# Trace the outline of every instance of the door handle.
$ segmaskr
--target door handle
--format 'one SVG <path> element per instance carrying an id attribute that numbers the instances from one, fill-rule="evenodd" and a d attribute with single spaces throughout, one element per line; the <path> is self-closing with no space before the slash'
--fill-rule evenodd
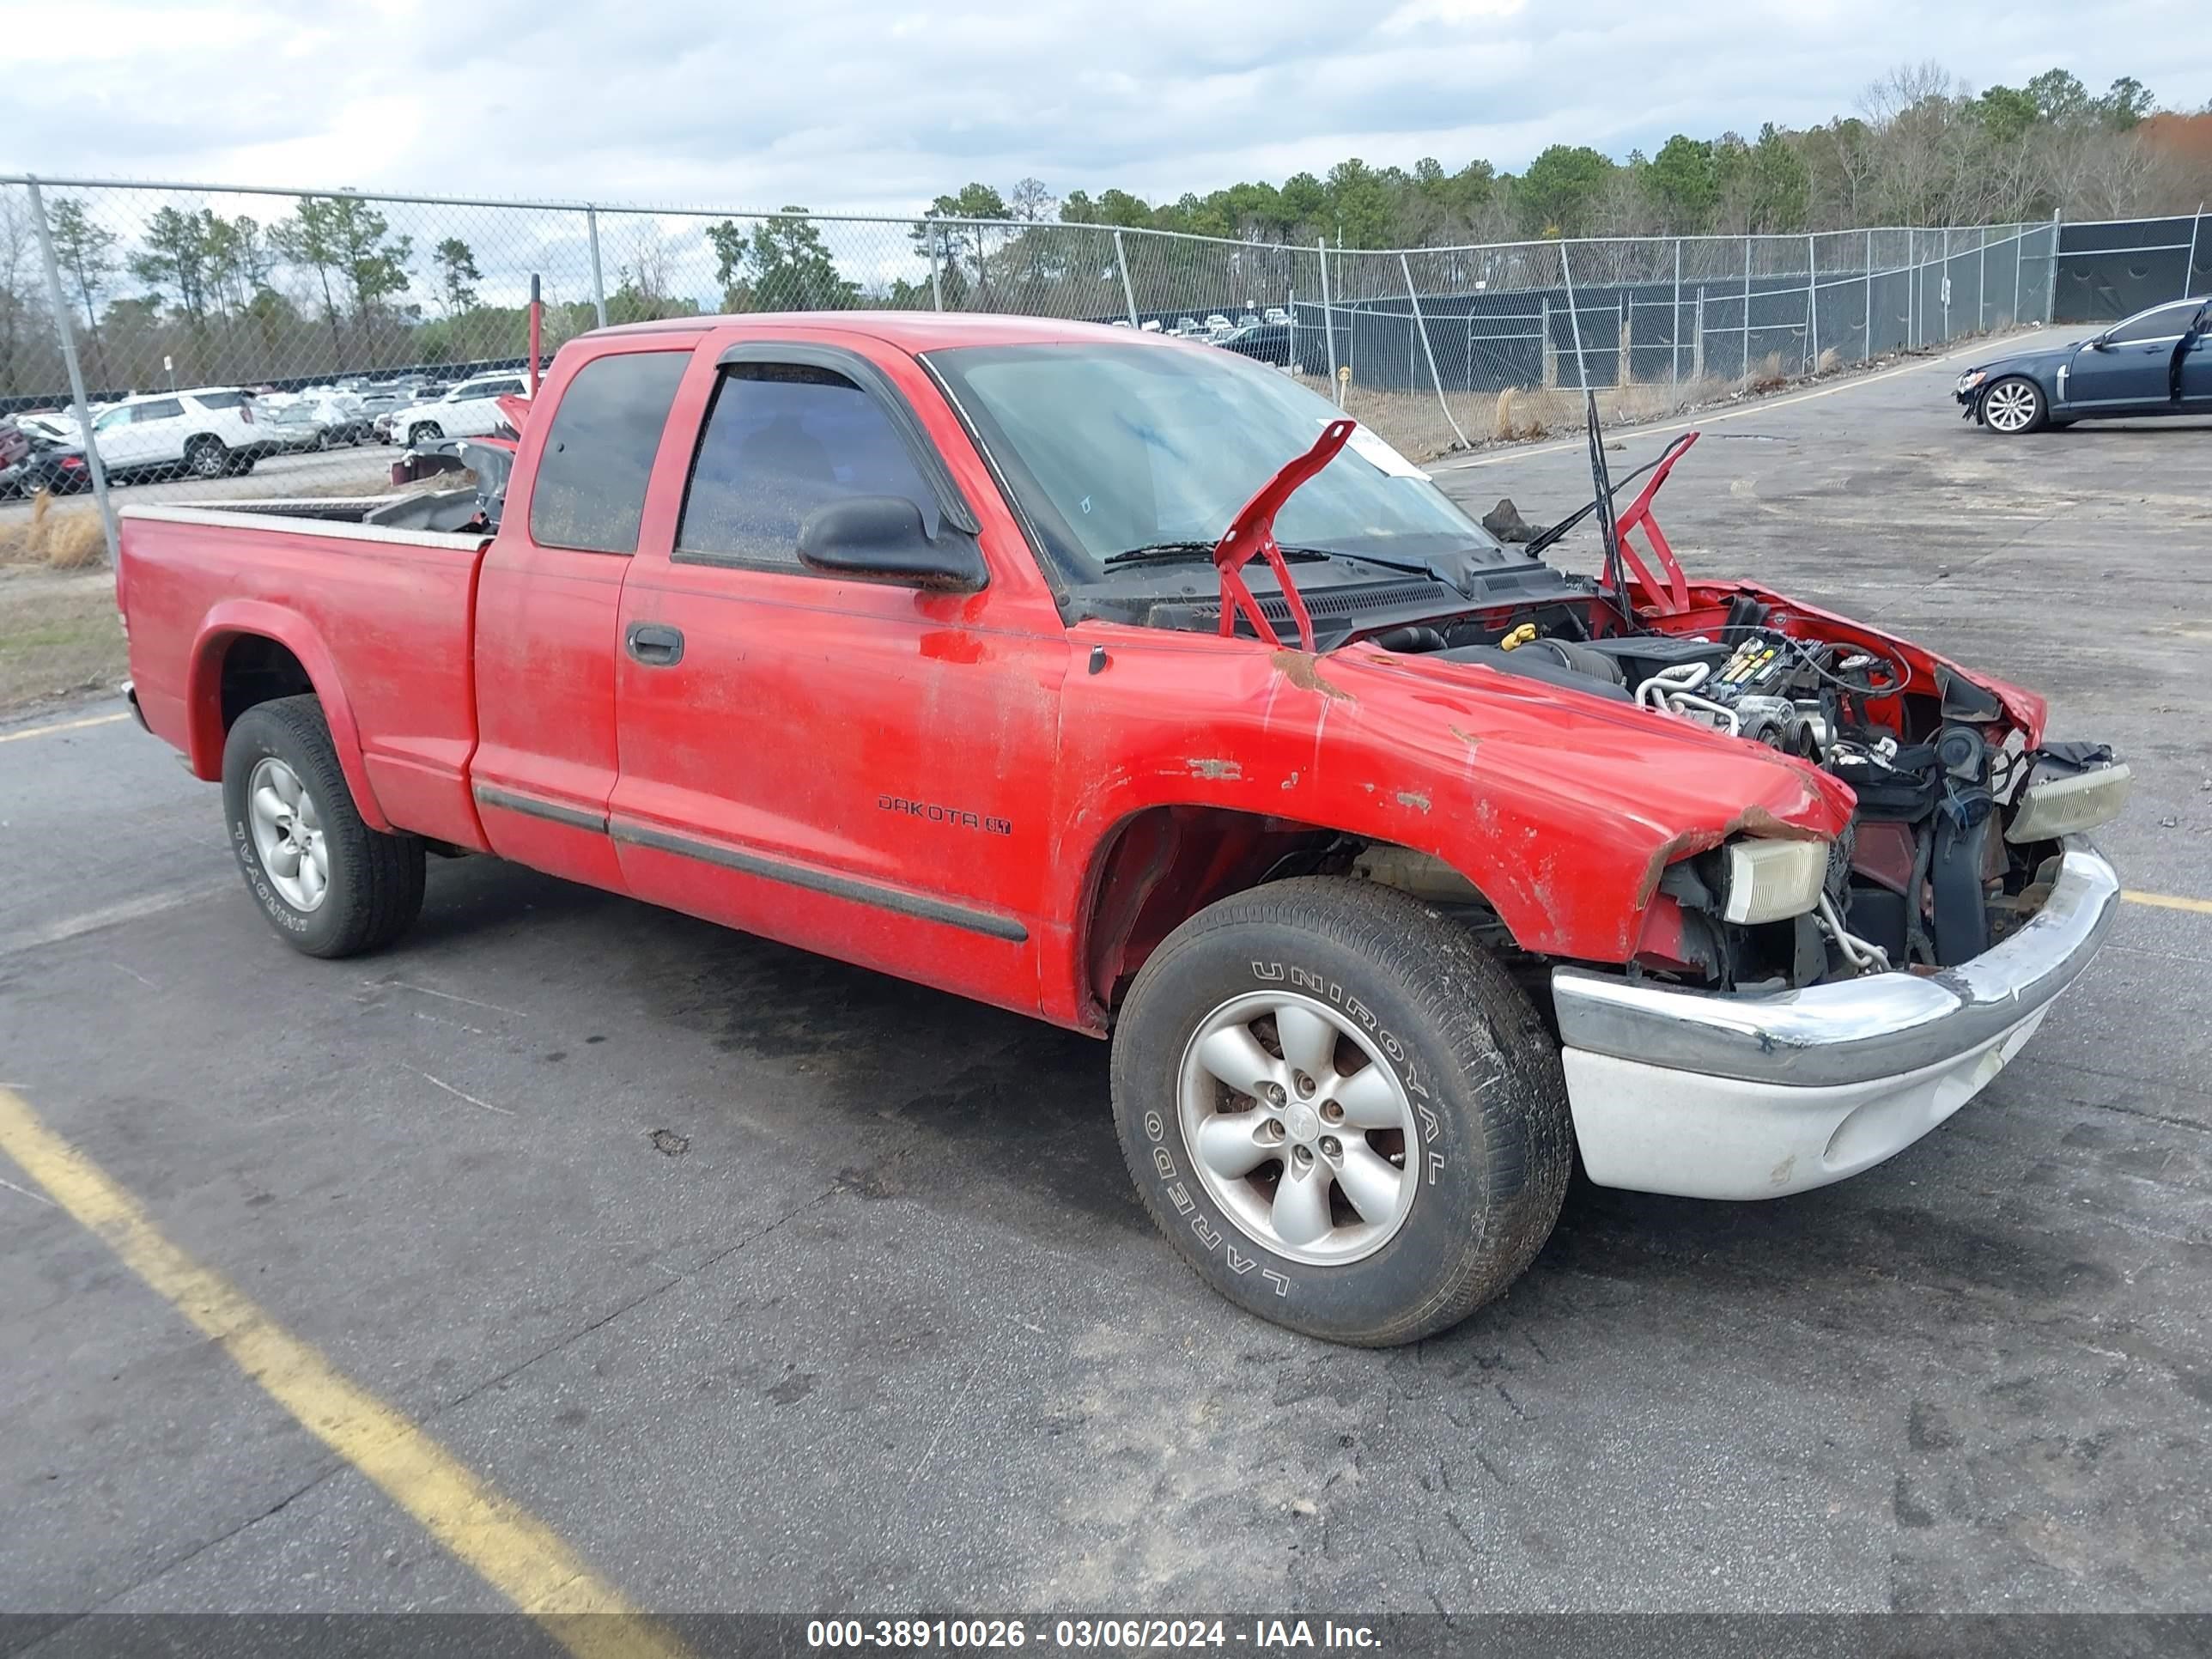
<path id="1" fill-rule="evenodd" d="M 681 630 L 670 626 L 648 623 L 632 623 L 626 630 L 626 647 L 630 656 L 642 665 L 655 666 L 674 665 L 682 660 L 685 639 Z"/>

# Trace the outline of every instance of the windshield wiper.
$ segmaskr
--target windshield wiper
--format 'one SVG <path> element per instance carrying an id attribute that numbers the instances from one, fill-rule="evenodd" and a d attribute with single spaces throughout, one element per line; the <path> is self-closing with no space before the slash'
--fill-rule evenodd
<path id="1" fill-rule="evenodd" d="M 1194 560 L 1212 560 L 1217 545 L 1215 542 L 1188 540 L 1151 544 L 1111 554 L 1101 562 L 1102 569 L 1144 563 L 1160 563 L 1189 562 Z M 1283 550 L 1285 556 L 1306 561 L 1334 556 L 1325 550 L 1297 548 Z"/>

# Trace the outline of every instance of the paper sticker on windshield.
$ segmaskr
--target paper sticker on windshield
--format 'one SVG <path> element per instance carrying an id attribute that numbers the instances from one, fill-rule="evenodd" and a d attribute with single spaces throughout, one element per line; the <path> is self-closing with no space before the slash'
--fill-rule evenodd
<path id="1" fill-rule="evenodd" d="M 1425 480 L 1430 476 L 1408 460 L 1378 435 L 1363 425 L 1356 423 L 1346 446 L 1368 462 L 1391 477 Z"/>

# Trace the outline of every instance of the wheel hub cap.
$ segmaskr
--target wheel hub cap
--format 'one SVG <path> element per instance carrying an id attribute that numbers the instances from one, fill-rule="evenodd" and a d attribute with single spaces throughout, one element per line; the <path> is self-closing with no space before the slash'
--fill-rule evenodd
<path id="1" fill-rule="evenodd" d="M 1231 998 L 1200 1021 L 1185 1051 L 1178 1079 L 1179 1119 L 1199 1181 L 1235 1226 L 1254 1242 L 1290 1259 L 1322 1265 L 1346 1265 L 1375 1253 L 1395 1235 L 1411 1210 L 1420 1164 L 1418 1124 L 1403 1086 L 1358 1025 L 1332 1006 L 1293 992 L 1261 992 Z"/>
<path id="2" fill-rule="evenodd" d="M 301 912 L 313 912 L 324 900 L 329 884 L 329 854 L 316 803 L 292 768 L 274 756 L 258 762 L 247 784 L 249 828 L 262 869 L 286 903 Z"/>

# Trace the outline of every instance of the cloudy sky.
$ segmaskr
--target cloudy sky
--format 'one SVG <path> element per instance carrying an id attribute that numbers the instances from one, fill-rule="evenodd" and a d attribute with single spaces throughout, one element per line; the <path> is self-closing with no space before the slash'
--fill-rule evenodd
<path id="1" fill-rule="evenodd" d="M 1377 164 L 1484 157 L 1512 169 L 1550 142 L 1589 142 L 1618 155 L 1670 134 L 1813 123 L 1850 108 L 1865 84 L 1902 60 L 1934 58 L 1978 88 L 2063 64 L 2094 88 L 2133 73 L 2166 103 L 2198 108 L 2212 97 L 2212 33 L 2196 0 L 2100 0 L 2094 10 L 2062 0 L 1942 4 L 1894 0 L 1284 0 L 1231 8 L 1199 0 L 1123 0 L 1107 7 L 1018 0 L 969 8 L 914 0 L 692 3 L 688 0 L 277 0 L 46 3 L 0 5 L 11 72 L 0 167 L 70 174 L 630 200 L 699 205 L 907 212 L 973 178 L 1004 187 L 1031 173 L 1059 192 L 1118 185 L 1153 198 L 1361 157 Z"/>

